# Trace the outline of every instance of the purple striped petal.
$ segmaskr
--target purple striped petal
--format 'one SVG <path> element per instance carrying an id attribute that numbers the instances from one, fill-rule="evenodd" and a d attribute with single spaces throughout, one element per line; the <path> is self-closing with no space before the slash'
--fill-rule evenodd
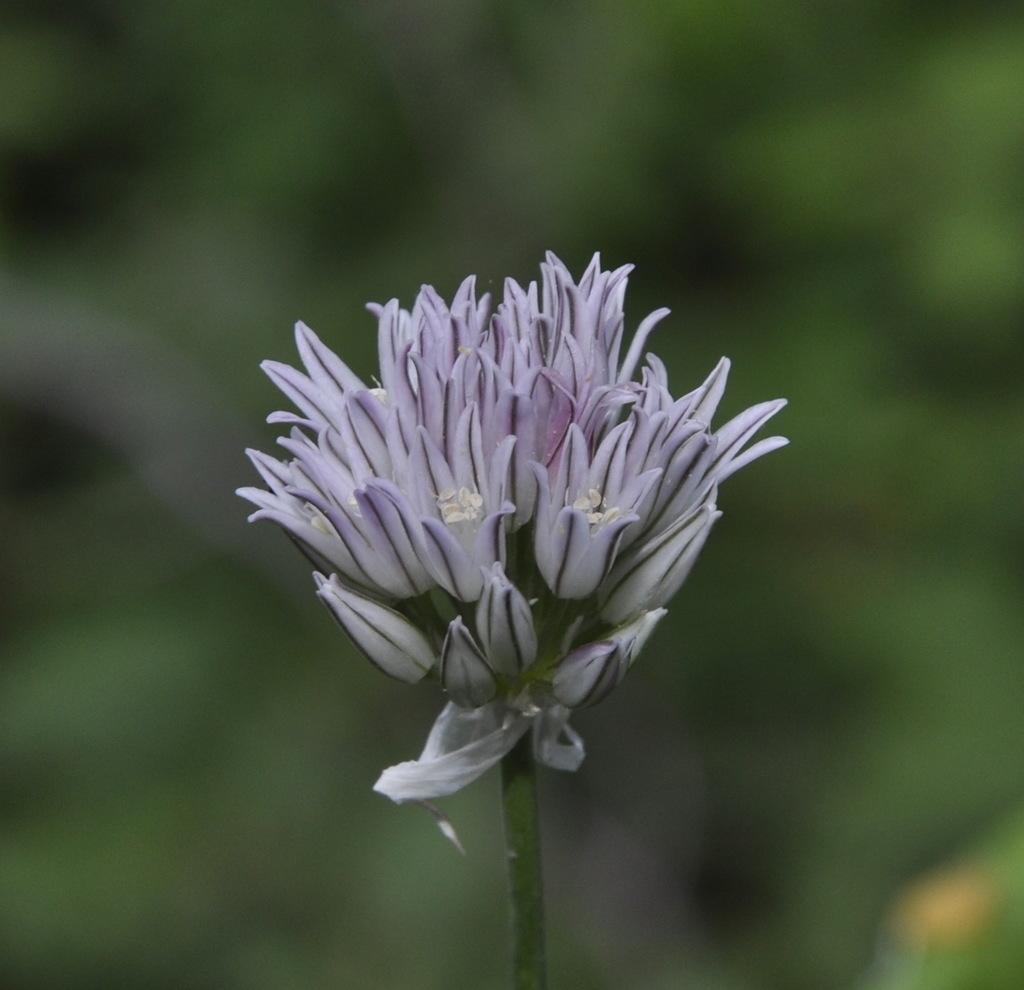
<path id="1" fill-rule="evenodd" d="M 436 585 L 422 562 L 425 552 L 422 528 L 399 490 L 389 483 L 379 480 L 368 484 L 363 492 L 356 492 L 354 497 L 360 509 L 370 543 L 377 547 L 397 573 L 409 584 L 409 597 L 421 594 Z"/>
<path id="2" fill-rule="evenodd" d="M 682 584 L 692 568 L 713 524 L 721 514 L 711 504 L 702 506 L 690 517 L 682 519 L 672 527 L 646 543 L 633 547 L 618 561 L 601 590 L 601 615 L 607 621 L 614 623 L 622 622 L 639 612 L 662 606 L 671 598 Z"/>
<path id="3" fill-rule="evenodd" d="M 333 423 L 335 412 L 328 397 L 305 375 L 293 368 L 280 362 L 267 360 L 261 363 L 261 367 L 274 383 L 308 418 L 309 422 L 320 425 Z M 274 417 L 277 421 L 279 414 Z"/>
<path id="4" fill-rule="evenodd" d="M 301 321 L 295 324 L 295 335 L 298 352 L 313 382 L 327 394 L 338 399 L 347 391 L 356 391 L 365 390 L 366 386 L 333 351 L 326 347 L 315 333 Z"/>
<path id="5" fill-rule="evenodd" d="M 477 600 L 482 589 L 482 579 L 478 564 L 471 559 L 462 545 L 445 524 L 435 519 L 424 518 L 422 522 L 427 558 L 425 562 L 436 580 L 450 594 L 461 601 L 471 602 Z"/>
<path id="6" fill-rule="evenodd" d="M 761 403 L 747 410 L 725 424 L 716 434 L 718 445 L 715 457 L 714 467 L 718 480 L 722 480 L 730 475 L 749 459 L 742 462 L 736 467 L 731 466 L 744 446 L 763 425 L 786 405 L 785 400 L 775 400 L 769 402 Z M 771 438 L 771 441 L 783 441 L 768 448 L 773 449 L 786 443 L 782 438 Z"/>

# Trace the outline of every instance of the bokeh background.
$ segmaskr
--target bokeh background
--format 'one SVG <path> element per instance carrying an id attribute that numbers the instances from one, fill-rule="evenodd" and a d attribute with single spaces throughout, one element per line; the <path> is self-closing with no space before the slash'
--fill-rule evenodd
<path id="1" fill-rule="evenodd" d="M 262 422 L 282 401 L 256 366 L 265 357 L 294 361 L 291 324 L 305 319 L 364 376 L 375 368 L 374 324 L 362 304 L 412 296 L 424 281 L 449 295 L 468 272 L 499 292 L 504 275 L 531 280 L 546 248 L 580 272 L 596 249 L 608 266 L 636 263 L 627 304 L 631 325 L 660 304 L 674 310 L 653 341 L 679 394 L 698 384 L 723 352 L 735 362 L 724 414 L 782 394 L 792 402 L 775 423 L 793 445 L 741 472 L 721 493 L 725 514 L 688 585 L 623 687 L 577 721 L 589 751 L 579 774 L 543 776 L 553 985 L 583 990 L 866 990 L 1015 990 L 1024 984 L 1024 507 L 1024 340 L 1024 8 L 995 2 L 696 0 L 394 0 L 201 3 L 196 0 L 42 0 L 0 7 L 0 983 L 9 990 L 326 990 L 330 988 L 504 988 L 507 980 L 497 783 L 491 776 L 444 803 L 469 853 L 460 858 L 418 808 L 396 808 L 370 790 L 380 768 L 417 754 L 441 698 L 382 678 L 353 653 L 315 600 L 307 566 L 272 526 L 248 527 L 234 488 L 254 480 L 242 448 L 271 449 L 276 430 Z"/>

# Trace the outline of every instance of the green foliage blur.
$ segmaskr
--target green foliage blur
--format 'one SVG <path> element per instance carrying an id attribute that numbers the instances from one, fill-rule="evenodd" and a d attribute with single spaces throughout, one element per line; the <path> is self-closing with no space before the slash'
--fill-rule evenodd
<path id="1" fill-rule="evenodd" d="M 995 2 L 612 0 L 437 0 L 208 4 L 188 0 L 43 0 L 0 7 L 0 984 L 8 990 L 270 990 L 504 988 L 508 977 L 496 781 L 487 778 L 444 804 L 469 853 L 458 857 L 419 808 L 395 807 L 370 791 L 380 768 L 417 754 L 441 697 L 385 680 L 356 656 L 315 601 L 307 565 L 271 525 L 249 526 L 233 488 L 254 481 L 243 447 L 271 448 L 277 431 L 262 420 L 283 401 L 256 367 L 262 358 L 295 361 L 290 325 L 305 319 L 364 376 L 375 368 L 374 323 L 361 307 L 434 284 L 446 295 L 471 271 L 497 292 L 505 275 L 528 281 L 548 248 L 579 272 L 596 249 L 607 265 L 637 264 L 627 301 L 633 324 L 657 305 L 674 309 L 653 340 L 678 394 L 698 384 L 723 352 L 735 363 L 725 414 L 782 394 L 792 403 L 775 423 L 793 444 L 740 473 L 721 493 L 725 513 L 688 585 L 623 687 L 575 721 L 589 749 L 579 774 L 543 776 L 553 986 L 585 990 L 1015 990 L 1024 985 L 1024 447 L 1024 8 Z M 979 863 L 944 886 L 920 879 Z"/>

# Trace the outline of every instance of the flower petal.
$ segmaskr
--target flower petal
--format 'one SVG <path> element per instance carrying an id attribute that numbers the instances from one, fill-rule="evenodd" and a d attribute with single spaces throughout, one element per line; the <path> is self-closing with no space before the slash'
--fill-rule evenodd
<path id="1" fill-rule="evenodd" d="M 455 597 L 463 601 L 476 601 L 482 588 L 482 580 L 478 564 L 471 558 L 459 541 L 445 524 L 435 519 L 425 518 L 422 522 L 428 563 L 433 576 L 443 588 Z"/>
<path id="2" fill-rule="evenodd" d="M 557 770 L 572 772 L 578 769 L 584 759 L 585 753 L 582 738 L 568 724 L 570 710 L 559 704 L 549 704 L 541 712 L 535 721 L 533 728 L 534 755 L 539 763 Z"/>
<path id="3" fill-rule="evenodd" d="M 333 351 L 331 351 L 307 325 L 300 321 L 295 324 L 295 336 L 298 352 L 313 382 L 321 389 L 336 399 L 346 391 L 356 391 L 365 390 L 366 386 Z"/>
<path id="4" fill-rule="evenodd" d="M 601 616 L 608 621 L 615 623 L 625 621 L 637 613 L 661 606 L 673 596 L 688 575 L 715 521 L 721 514 L 710 502 L 649 541 L 629 548 L 613 568 L 601 590 Z"/>
<path id="5" fill-rule="evenodd" d="M 495 702 L 470 711 L 449 701 L 434 724 L 423 752 L 417 760 L 403 762 L 385 769 L 373 789 L 396 802 L 430 800 L 454 793 L 483 774 L 502 759 L 531 726 L 532 716 L 509 709 L 504 703 Z"/>

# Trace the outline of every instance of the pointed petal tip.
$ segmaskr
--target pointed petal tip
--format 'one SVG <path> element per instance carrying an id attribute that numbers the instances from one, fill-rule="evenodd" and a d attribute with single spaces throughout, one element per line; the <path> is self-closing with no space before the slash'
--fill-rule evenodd
<path id="1" fill-rule="evenodd" d="M 276 384 L 280 385 L 283 380 L 287 380 L 289 376 L 293 376 L 300 373 L 296 369 L 285 363 L 277 360 L 268 359 L 261 362 L 259 368 Z"/>
<path id="2" fill-rule="evenodd" d="M 466 857 L 466 852 L 453 825 L 448 817 L 435 805 L 425 800 L 417 800 L 410 803 L 418 804 L 429 812 L 434 819 L 443 836 L 450 841 L 460 854 Z"/>
<path id="3" fill-rule="evenodd" d="M 310 350 L 315 351 L 324 349 L 325 346 L 317 334 L 306 324 L 302 320 L 295 322 L 294 329 L 294 337 L 297 348 L 305 363 L 305 356 Z"/>

